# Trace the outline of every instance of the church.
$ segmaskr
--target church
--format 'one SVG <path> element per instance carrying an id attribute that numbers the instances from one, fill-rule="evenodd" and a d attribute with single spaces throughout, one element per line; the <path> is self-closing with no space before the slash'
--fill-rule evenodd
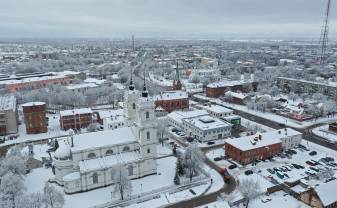
<path id="1" fill-rule="evenodd" d="M 59 146 L 54 153 L 53 170 L 55 176 L 54 181 L 58 184 L 64 187 L 64 191 L 68 194 L 86 191 L 113 184 L 114 167 L 118 164 L 123 164 L 128 173 L 129 179 L 134 179 L 158 173 L 156 161 L 157 151 L 157 123 L 154 111 L 155 107 L 153 98 L 149 97 L 144 80 L 144 87 L 142 92 L 135 89 L 131 76 L 129 88 L 125 94 L 125 108 L 128 126 L 116 129 L 73 135 L 68 138 L 58 140 Z"/>

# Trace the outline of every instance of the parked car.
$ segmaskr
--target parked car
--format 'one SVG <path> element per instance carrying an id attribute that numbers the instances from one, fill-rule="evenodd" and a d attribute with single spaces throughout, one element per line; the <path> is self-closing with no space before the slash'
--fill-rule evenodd
<path id="1" fill-rule="evenodd" d="M 249 175 L 253 174 L 253 171 L 251 170 L 247 170 L 243 173 L 245 173 L 245 175 Z"/>
<path id="2" fill-rule="evenodd" d="M 310 169 L 316 172 L 319 172 L 319 169 L 314 167 L 309 167 Z"/>
<path id="3" fill-rule="evenodd" d="M 306 165 L 307 164 L 311 166 L 315 166 L 316 164 L 311 161 L 306 161 Z"/>
<path id="4" fill-rule="evenodd" d="M 228 166 L 229 169 L 233 169 L 238 167 L 237 166 L 236 164 L 232 164 Z"/>
<path id="5" fill-rule="evenodd" d="M 215 143 L 216 142 L 210 141 L 206 143 L 209 145 L 214 145 Z"/>
<path id="6" fill-rule="evenodd" d="M 267 171 L 272 174 L 275 174 L 275 170 L 268 168 Z"/>
<path id="7" fill-rule="evenodd" d="M 284 174 L 280 172 L 277 171 L 276 174 L 280 179 L 283 179 L 284 178 Z"/>
<path id="8" fill-rule="evenodd" d="M 223 159 L 220 157 L 216 157 L 215 156 L 214 161 L 219 161 Z"/>
<path id="9" fill-rule="evenodd" d="M 317 152 L 316 151 L 312 151 L 308 153 L 310 154 L 308 155 L 312 156 L 317 155 Z"/>

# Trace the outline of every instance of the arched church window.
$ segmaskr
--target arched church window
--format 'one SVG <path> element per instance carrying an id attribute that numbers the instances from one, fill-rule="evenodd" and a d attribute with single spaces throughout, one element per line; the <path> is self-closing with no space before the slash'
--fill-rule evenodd
<path id="1" fill-rule="evenodd" d="M 147 140 L 150 140 L 150 132 L 148 131 L 147 130 L 146 135 Z"/>
<path id="2" fill-rule="evenodd" d="M 106 151 L 106 155 L 112 155 L 113 154 L 113 150 L 110 149 Z"/>
<path id="3" fill-rule="evenodd" d="M 96 154 L 94 153 L 89 153 L 88 156 L 89 159 L 95 158 L 96 156 Z"/>
<path id="4" fill-rule="evenodd" d="M 150 148 L 148 148 L 147 151 L 148 155 L 151 151 Z"/>
<path id="5" fill-rule="evenodd" d="M 130 147 L 128 146 L 123 147 L 123 151 L 122 149 L 123 152 L 130 151 Z"/>
<path id="6" fill-rule="evenodd" d="M 146 119 L 149 119 L 150 115 L 149 116 L 149 112 L 146 112 Z"/>
<path id="7" fill-rule="evenodd" d="M 136 104 L 134 102 L 132 105 L 133 110 L 134 109 L 136 109 Z"/>
<path id="8" fill-rule="evenodd" d="M 128 175 L 131 176 L 134 174 L 133 169 L 133 165 L 129 165 L 127 169 L 128 169 Z"/>
<path id="9" fill-rule="evenodd" d="M 97 184 L 98 182 L 98 174 L 97 173 L 93 173 L 92 178 L 93 184 Z"/>

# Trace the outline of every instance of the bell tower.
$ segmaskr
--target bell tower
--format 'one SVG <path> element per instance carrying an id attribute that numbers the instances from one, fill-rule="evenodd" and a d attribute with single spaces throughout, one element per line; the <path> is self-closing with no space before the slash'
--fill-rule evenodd
<path id="1" fill-rule="evenodd" d="M 124 109 L 127 116 L 127 122 L 128 126 L 129 126 L 133 125 L 136 120 L 136 104 L 139 98 L 139 91 L 135 89 L 135 87 L 132 77 L 133 71 L 131 68 L 131 72 L 130 79 L 129 88 L 125 93 L 124 101 L 125 101 Z"/>
<path id="2" fill-rule="evenodd" d="M 175 78 L 173 82 L 172 90 L 180 90 L 182 89 L 182 85 L 180 79 L 179 69 L 178 60 L 176 64 Z"/>

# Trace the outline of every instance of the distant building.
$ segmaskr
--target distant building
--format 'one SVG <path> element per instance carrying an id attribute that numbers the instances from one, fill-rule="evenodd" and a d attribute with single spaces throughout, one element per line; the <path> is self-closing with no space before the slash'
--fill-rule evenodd
<path id="1" fill-rule="evenodd" d="M 68 76 L 62 75 L 58 75 L 54 76 L 34 77 L 24 78 L 20 80 L 8 80 L 0 81 L 0 85 L 4 85 L 6 90 L 9 92 L 14 92 L 22 90 L 31 90 L 43 88 L 47 87 L 49 85 L 53 84 L 68 85 L 71 81 L 73 79 Z"/>
<path id="2" fill-rule="evenodd" d="M 210 105 L 208 106 L 203 106 L 204 109 L 211 115 L 215 117 L 220 118 L 227 117 L 233 115 L 233 110 L 230 109 L 219 105 Z"/>
<path id="3" fill-rule="evenodd" d="M 166 91 L 155 97 L 154 96 L 155 101 L 155 105 L 157 109 L 159 106 L 165 110 L 165 111 L 170 112 L 177 110 L 185 110 L 189 108 L 189 99 L 187 93 L 183 91 Z"/>
<path id="4" fill-rule="evenodd" d="M 27 134 L 33 134 L 44 133 L 48 131 L 47 127 L 48 123 L 46 115 L 46 103 L 42 102 L 29 102 L 31 103 L 26 103 L 22 105 L 26 130 Z"/>
<path id="5" fill-rule="evenodd" d="M 238 92 L 236 91 L 245 92 L 256 91 L 258 84 L 258 82 L 256 82 L 252 79 L 248 79 L 250 80 L 225 80 L 209 84 L 206 87 L 206 96 L 209 97 L 216 98 L 224 96 L 225 92 L 229 91 Z"/>
<path id="6" fill-rule="evenodd" d="M 91 109 L 89 108 L 83 108 L 81 109 L 77 109 L 60 111 L 60 125 L 63 130 L 74 129 L 86 128 L 87 127 L 91 124 L 93 120 L 92 115 L 93 117 L 93 113 Z"/>
<path id="7" fill-rule="evenodd" d="M 265 159 L 270 158 L 282 151 L 283 149 L 286 150 L 294 147 L 300 144 L 301 140 L 302 134 L 290 128 L 285 128 L 287 129 L 274 130 L 263 133 L 258 133 L 254 135 L 231 139 L 226 140 L 225 147 L 225 154 L 230 157 L 242 164 L 248 164 L 258 159 Z"/>
<path id="8" fill-rule="evenodd" d="M 18 115 L 16 99 L 14 96 L 7 96 L 5 97 L 0 97 L 0 135 L 3 136 L 5 135 L 18 133 Z"/>
<path id="9" fill-rule="evenodd" d="M 123 127 L 127 126 L 126 118 L 124 113 L 124 109 L 119 109 L 115 110 L 111 110 L 107 111 L 108 110 L 103 111 L 99 111 L 94 113 L 95 114 L 97 118 L 97 122 L 101 124 L 103 126 L 104 130 L 110 129 L 114 129 Z"/>
<path id="10" fill-rule="evenodd" d="M 98 85 L 94 83 L 82 83 L 80 84 L 74 84 L 66 86 L 66 89 L 74 92 L 84 93 L 85 92 L 89 89 L 98 87 Z"/>
<path id="11" fill-rule="evenodd" d="M 297 79 L 284 77 L 278 77 L 277 80 L 277 86 L 282 89 L 282 91 L 289 93 L 289 92 L 302 93 L 307 93 L 311 94 L 316 93 L 320 93 L 324 95 L 333 97 L 337 97 L 337 83 L 335 82 L 320 81 L 320 82 L 309 81 L 301 79 Z"/>
<path id="12" fill-rule="evenodd" d="M 184 130 L 183 121 L 183 119 L 192 118 L 201 116 L 205 115 L 209 115 L 206 110 L 194 110 L 190 111 L 176 111 L 172 112 L 167 115 L 168 124 L 171 126 L 176 128 L 180 130 Z"/>

